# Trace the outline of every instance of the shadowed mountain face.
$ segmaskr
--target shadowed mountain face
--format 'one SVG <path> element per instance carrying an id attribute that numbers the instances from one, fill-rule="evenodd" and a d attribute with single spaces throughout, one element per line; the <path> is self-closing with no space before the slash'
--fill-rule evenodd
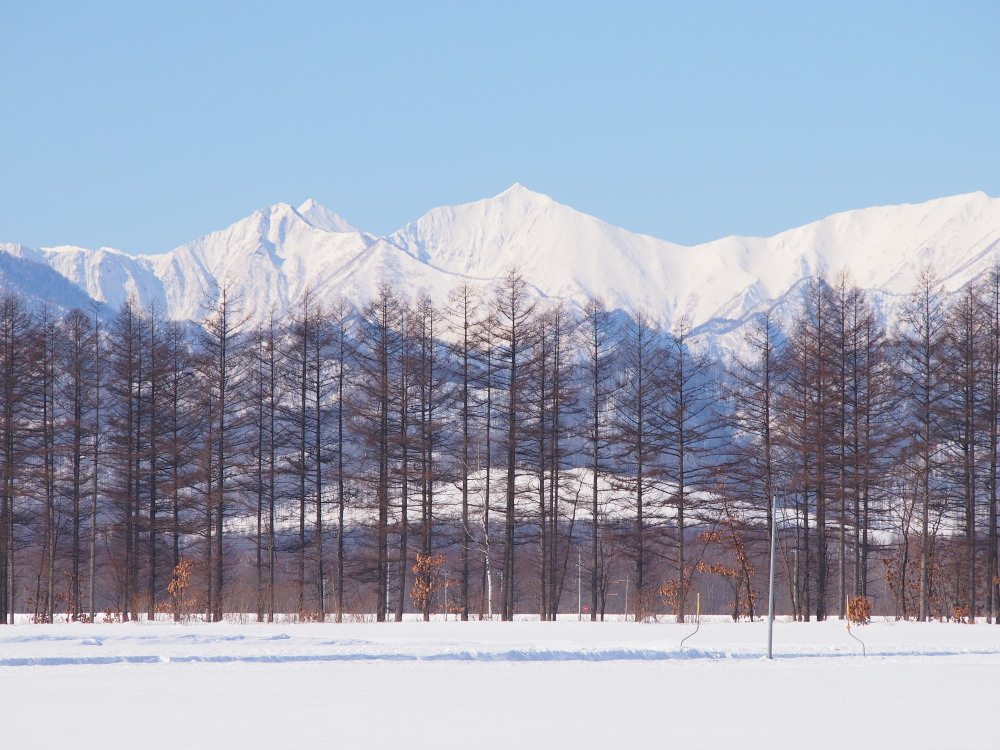
<path id="1" fill-rule="evenodd" d="M 977 192 L 918 204 L 870 208 L 837 214 L 769 238 L 728 237 L 690 248 L 621 229 L 516 185 L 497 196 L 470 204 L 435 209 L 386 238 L 366 234 L 311 199 L 298 208 L 283 203 L 260 210 L 227 228 L 160 255 L 132 256 L 115 250 L 66 247 L 35 249 L 0 243 L 0 271 L 5 286 L 61 307 L 83 306 L 92 298 L 114 311 L 132 293 L 143 305 L 158 304 L 174 319 L 200 320 L 217 289 L 224 284 L 255 321 L 284 314 L 310 289 L 322 300 L 341 296 L 361 305 L 384 280 L 408 296 L 424 292 L 440 303 L 458 283 L 469 279 L 490 286 L 509 266 L 516 266 L 539 296 L 580 304 L 592 295 L 603 298 L 609 308 L 631 312 L 642 310 L 667 328 L 684 316 L 710 348 L 733 349 L 743 323 L 753 314 L 771 306 L 788 307 L 802 279 L 822 273 L 831 278 L 846 268 L 860 287 L 874 291 L 880 308 L 891 312 L 893 298 L 908 293 L 920 269 L 931 264 L 948 289 L 957 289 L 991 268 L 1000 249 L 1000 201 Z"/>

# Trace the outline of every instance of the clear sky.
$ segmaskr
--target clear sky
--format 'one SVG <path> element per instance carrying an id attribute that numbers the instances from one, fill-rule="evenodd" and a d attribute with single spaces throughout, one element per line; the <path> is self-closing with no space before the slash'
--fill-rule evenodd
<path id="1" fill-rule="evenodd" d="M 850 208 L 923 200 L 977 190 L 1000 196 L 1000 3 L 991 0 L 936 2 L 543 2 L 395 2 L 49 1 L 0 1 L 0 240 L 33 245 L 111 246 L 135 253 L 164 252 L 276 202 L 300 203 L 310 196 L 366 231 L 387 234 L 435 207 L 493 196 L 516 182 L 627 229 L 690 245 L 729 234 L 768 235 Z"/>

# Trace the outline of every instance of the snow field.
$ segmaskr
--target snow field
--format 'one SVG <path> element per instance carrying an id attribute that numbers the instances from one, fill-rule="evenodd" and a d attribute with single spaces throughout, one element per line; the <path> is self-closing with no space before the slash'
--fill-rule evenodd
<path id="1" fill-rule="evenodd" d="M 959 739 L 990 745 L 1000 653 L 1000 626 L 881 622 L 851 631 L 866 641 L 869 657 L 863 658 L 841 622 L 775 624 L 775 661 L 765 660 L 766 623 L 705 622 L 681 652 L 678 644 L 694 625 L 572 622 L 435 622 L 276 625 L 167 623 L 20 625 L 0 629 L 0 698 L 9 746 L 44 745 L 100 748 L 117 739 L 153 747 L 282 747 L 305 741 L 355 747 L 611 747 L 644 740 L 664 747 L 719 747 L 733 742 L 743 747 L 844 747 L 859 741 L 893 747 L 949 746 Z"/>

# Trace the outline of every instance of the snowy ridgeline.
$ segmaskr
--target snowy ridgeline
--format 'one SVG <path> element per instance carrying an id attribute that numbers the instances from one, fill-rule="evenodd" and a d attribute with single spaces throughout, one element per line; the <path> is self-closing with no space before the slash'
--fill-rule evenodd
<path id="1" fill-rule="evenodd" d="M 272 312 L 281 319 L 309 289 L 322 302 L 341 297 L 358 306 L 372 298 L 379 284 L 386 281 L 406 297 L 425 293 L 440 305 L 461 282 L 473 282 L 488 291 L 510 266 L 517 266 L 537 296 L 578 305 L 593 297 L 602 298 L 609 309 L 648 313 L 656 324 L 668 329 L 684 317 L 708 348 L 721 353 L 739 349 L 745 322 L 774 305 L 780 310 L 794 307 L 802 279 L 822 274 L 832 278 L 846 268 L 860 288 L 869 290 L 882 314 L 891 316 L 900 296 L 910 292 L 920 269 L 931 264 L 950 291 L 956 289 L 990 269 L 1000 249 L 1000 201 L 977 192 L 918 204 L 870 208 L 837 214 L 769 238 L 728 237 L 690 248 L 620 229 L 516 185 L 495 197 L 461 206 L 438 208 L 386 238 L 367 234 L 311 200 L 296 208 L 283 203 L 260 210 L 227 228 L 160 255 L 132 256 L 106 247 L 95 251 L 71 246 L 39 249 L 0 243 L 0 278 L 4 286 L 59 307 L 84 306 L 91 297 L 113 314 L 131 294 L 144 310 L 154 305 L 174 320 L 203 320 L 221 284 L 244 305 L 252 323 L 263 323 Z"/>

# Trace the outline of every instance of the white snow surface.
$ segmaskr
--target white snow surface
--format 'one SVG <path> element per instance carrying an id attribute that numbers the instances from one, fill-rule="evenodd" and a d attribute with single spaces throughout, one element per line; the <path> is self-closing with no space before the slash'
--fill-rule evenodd
<path id="1" fill-rule="evenodd" d="M 984 748 L 992 745 L 996 671 L 1000 665 L 999 626 L 883 621 L 850 630 L 867 644 L 866 658 L 841 621 L 775 624 L 774 660 L 766 660 L 766 624 L 707 619 L 681 649 L 680 641 L 695 631 L 694 624 L 574 621 L 347 623 L 343 624 L 165 623 L 18 625 L 0 628 L 0 705 L 4 706 L 5 741 L 16 747 L 42 742 L 45 746 L 106 747 L 111 737 L 140 739 L 145 747 L 287 747 L 301 741 L 340 746 L 427 748 L 446 745 L 498 748 L 520 747 L 623 746 L 640 740 L 668 746 L 775 748 L 864 746 L 918 748 L 953 745 L 958 739 Z"/>
<path id="2" fill-rule="evenodd" d="M 592 295 L 603 298 L 611 309 L 645 312 L 662 325 L 671 327 L 684 315 L 697 334 L 728 335 L 756 312 L 783 301 L 802 279 L 822 272 L 831 277 L 847 268 L 861 287 L 889 295 L 906 295 L 922 267 L 933 265 L 948 290 L 956 289 L 990 269 L 1000 252 L 1000 200 L 979 192 L 926 202 L 849 211 L 767 238 L 727 237 L 691 248 L 634 233 L 584 214 L 517 184 L 495 197 L 459 206 L 437 208 L 386 238 L 365 233 L 311 199 L 296 208 L 282 203 L 260 210 L 230 226 L 163 254 L 134 256 L 107 248 L 91 250 L 70 246 L 38 249 L 0 243 L 9 263 L 47 266 L 83 293 L 115 310 L 130 293 L 144 306 L 158 304 L 171 318 L 201 320 L 208 313 L 206 304 L 223 284 L 256 323 L 287 312 L 308 289 L 325 301 L 340 296 L 362 305 L 384 280 L 410 296 L 423 292 L 442 303 L 459 283 L 469 280 L 491 284 L 515 265 L 540 296 L 580 304 Z M 50 281 L 0 269 L 5 282 L 32 296 L 45 298 Z"/>

